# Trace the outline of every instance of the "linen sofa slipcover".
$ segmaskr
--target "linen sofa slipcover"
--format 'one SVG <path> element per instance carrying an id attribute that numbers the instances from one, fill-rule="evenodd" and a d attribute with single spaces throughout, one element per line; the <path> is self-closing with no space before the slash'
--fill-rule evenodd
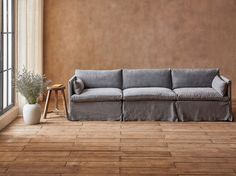
<path id="1" fill-rule="evenodd" d="M 160 120 L 177 121 L 177 115 L 175 110 L 174 103 L 177 98 L 176 94 L 171 89 L 172 85 L 171 80 L 171 69 L 124 69 L 122 74 L 123 78 L 123 120 L 127 121 L 130 120 L 146 120 L 144 119 L 153 120 Z"/>
<path id="2" fill-rule="evenodd" d="M 69 103 L 69 120 L 121 120 L 122 118 L 122 71 L 120 70 L 76 70 L 74 75 L 69 81 L 68 93 Z M 82 80 L 84 84 L 85 88 L 80 94 L 75 94 L 73 87 L 73 82 L 77 78 Z"/>
<path id="3" fill-rule="evenodd" d="M 233 121 L 231 97 L 231 81 L 220 75 L 218 69 L 130 69 L 125 69 L 123 70 L 76 70 L 75 74 L 69 81 L 69 109 L 70 113 L 69 120 L 122 120 L 126 121 L 131 120 L 152 120 L 175 121 Z M 84 90 L 80 93 L 75 94 L 73 87 L 73 83 L 76 79 L 82 81 L 84 85 Z"/>
<path id="4" fill-rule="evenodd" d="M 219 69 L 172 69 L 172 80 L 174 92 L 177 94 L 176 108 L 179 122 L 180 121 L 223 121 L 221 120 L 228 121 L 232 121 L 233 119 L 231 104 L 231 83 L 229 80 L 222 78 L 228 85 L 228 93 L 224 96 L 219 93 L 212 87 L 212 83 L 214 78 L 219 75 Z"/>

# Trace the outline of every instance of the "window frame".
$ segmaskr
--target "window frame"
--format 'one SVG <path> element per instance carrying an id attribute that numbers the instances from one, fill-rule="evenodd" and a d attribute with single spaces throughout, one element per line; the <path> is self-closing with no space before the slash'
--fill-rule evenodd
<path id="1" fill-rule="evenodd" d="M 15 90 L 13 82 L 14 82 L 14 78 L 15 72 L 14 74 L 15 60 L 15 23 L 14 25 L 15 19 L 15 5 L 14 0 L 1 0 L 1 16 L 2 16 L 0 21 L 1 25 L 0 44 L 0 115 L 4 114 L 6 112 L 12 108 L 15 104 Z M 3 40 L 4 36 L 6 36 L 7 44 L 6 48 L 7 54 L 7 66 L 5 70 L 4 68 L 4 58 L 3 53 L 4 55 L 3 49 L 4 45 Z M 4 104 L 4 97 L 3 93 L 4 89 L 4 72 L 6 73 L 7 81 L 7 87 L 6 92 L 7 90 L 6 101 L 6 107 L 3 108 Z M 9 36 L 11 36 L 11 65 L 9 68 L 9 45 L 8 40 L 9 42 Z M 9 2 L 11 2 L 11 29 L 9 29 Z M 4 18 L 4 1 L 7 5 L 6 6 L 7 12 L 6 19 L 2 19 Z M 11 88 L 11 104 L 9 104 L 9 92 L 8 92 Z M 6 31 L 4 31 L 4 20 L 6 20 Z M 9 72 L 11 72 L 11 74 L 9 77 Z M 11 80 L 9 80 L 9 79 L 11 75 Z M 9 89 L 9 85 L 11 86 Z M 8 82 L 11 81 L 10 83 Z"/>

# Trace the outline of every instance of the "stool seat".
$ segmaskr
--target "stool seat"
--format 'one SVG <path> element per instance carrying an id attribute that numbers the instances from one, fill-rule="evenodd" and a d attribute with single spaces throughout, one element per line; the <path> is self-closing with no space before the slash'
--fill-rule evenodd
<path id="1" fill-rule="evenodd" d="M 47 96 L 44 110 L 43 117 L 45 119 L 47 115 L 48 112 L 49 114 L 48 109 L 49 104 L 50 100 L 51 94 L 54 90 L 55 96 L 55 110 L 58 111 L 59 111 L 58 108 L 58 91 L 61 91 L 63 98 L 64 105 L 66 116 L 67 118 L 68 116 L 68 112 L 67 107 L 65 94 L 64 89 L 65 91 L 65 86 L 61 84 L 53 84 L 55 85 L 48 86 L 47 89 Z"/>
<path id="2" fill-rule="evenodd" d="M 51 86 L 49 86 L 48 85 L 47 90 L 56 90 L 65 89 L 65 86 L 61 84 L 55 84 Z"/>

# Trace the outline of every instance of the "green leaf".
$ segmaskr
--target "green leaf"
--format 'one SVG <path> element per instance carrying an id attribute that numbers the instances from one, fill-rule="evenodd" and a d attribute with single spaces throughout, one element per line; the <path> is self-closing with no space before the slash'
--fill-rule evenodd
<path id="1" fill-rule="evenodd" d="M 22 71 L 23 72 L 18 72 L 16 78 L 15 82 L 16 88 L 19 93 L 25 97 L 29 104 L 33 104 L 37 103 L 37 100 L 40 95 L 45 91 L 47 86 L 49 85 L 50 81 L 46 80 L 46 78 L 44 75 L 36 74 L 30 71 L 29 71 L 24 67 Z"/>

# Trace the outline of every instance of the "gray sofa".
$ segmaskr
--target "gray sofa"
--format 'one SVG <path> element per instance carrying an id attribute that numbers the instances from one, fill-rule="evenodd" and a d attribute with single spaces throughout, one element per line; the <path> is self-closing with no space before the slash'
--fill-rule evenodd
<path id="1" fill-rule="evenodd" d="M 220 75 L 218 69 L 124 69 L 122 70 L 76 70 L 74 75 L 69 81 L 68 89 L 69 107 L 69 120 L 121 120 L 125 121 L 138 120 L 173 121 L 233 121 L 231 98 L 231 81 Z"/>

